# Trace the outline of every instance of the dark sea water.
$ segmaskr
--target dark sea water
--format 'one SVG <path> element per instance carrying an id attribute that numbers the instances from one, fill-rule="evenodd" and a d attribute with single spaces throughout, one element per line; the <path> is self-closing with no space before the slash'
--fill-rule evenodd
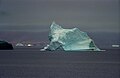
<path id="1" fill-rule="evenodd" d="M 49 51 L 41 52 L 39 48 L 33 48 L 29 49 L 25 48 L 20 48 L 22 49 L 6 50 L 8 51 L 2 50 L 0 52 L 0 78 L 120 78 L 120 49 L 106 49 L 106 51 L 67 51 L 68 52 L 62 51 Z"/>

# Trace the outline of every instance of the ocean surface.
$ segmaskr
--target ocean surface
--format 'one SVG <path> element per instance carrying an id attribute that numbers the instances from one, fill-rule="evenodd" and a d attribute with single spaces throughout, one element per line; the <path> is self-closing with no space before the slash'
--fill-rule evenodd
<path id="1" fill-rule="evenodd" d="M 46 51 L 42 52 L 39 48 L 19 48 L 21 49 L 7 50 L 0 50 L 0 78 L 120 78 L 120 49 L 106 49 L 106 51 L 66 51 Z"/>

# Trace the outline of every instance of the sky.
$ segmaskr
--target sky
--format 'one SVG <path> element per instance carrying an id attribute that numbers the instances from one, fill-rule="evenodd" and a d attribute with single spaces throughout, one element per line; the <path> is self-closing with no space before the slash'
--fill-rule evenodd
<path id="1" fill-rule="evenodd" d="M 119 5 L 119 0 L 0 0 L 0 31 L 29 31 L 33 32 L 36 31 L 42 32 L 43 31 L 48 31 L 49 27 L 53 20 L 54 21 L 58 24 L 59 24 L 65 28 L 70 28 L 77 27 L 81 29 L 81 30 L 93 32 L 116 32 L 120 33 L 119 14 L 120 14 L 119 11 L 120 10 Z"/>

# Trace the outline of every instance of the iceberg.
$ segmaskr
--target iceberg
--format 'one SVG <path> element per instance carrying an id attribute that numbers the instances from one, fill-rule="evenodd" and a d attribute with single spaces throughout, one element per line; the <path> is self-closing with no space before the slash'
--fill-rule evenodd
<path id="1" fill-rule="evenodd" d="M 69 29 L 65 29 L 63 28 L 59 25 L 54 22 L 51 24 L 49 35 L 49 39 L 50 41 L 49 45 L 48 45 L 42 49 L 41 50 L 41 51 L 45 51 L 47 50 L 52 51 L 57 50 L 72 51 L 98 51 L 101 49 L 97 48 L 97 47 L 94 42 L 87 34 L 87 33 L 84 32 L 79 30 L 78 28 Z"/>

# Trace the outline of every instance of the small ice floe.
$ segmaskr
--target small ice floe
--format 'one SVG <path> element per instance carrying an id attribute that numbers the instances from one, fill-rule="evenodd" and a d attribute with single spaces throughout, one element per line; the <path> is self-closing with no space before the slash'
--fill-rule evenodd
<path id="1" fill-rule="evenodd" d="M 40 50 L 41 51 L 46 51 L 47 48 L 48 50 L 49 45 L 47 45 L 47 46 Z"/>
<path id="2" fill-rule="evenodd" d="M 116 48 L 120 47 L 120 45 L 112 45 L 112 47 L 116 47 Z"/>
<path id="3" fill-rule="evenodd" d="M 34 46 L 31 44 L 26 45 L 29 47 L 30 47 Z"/>
<path id="4" fill-rule="evenodd" d="M 16 46 L 20 46 L 20 47 L 25 45 L 21 43 L 17 43 Z"/>

